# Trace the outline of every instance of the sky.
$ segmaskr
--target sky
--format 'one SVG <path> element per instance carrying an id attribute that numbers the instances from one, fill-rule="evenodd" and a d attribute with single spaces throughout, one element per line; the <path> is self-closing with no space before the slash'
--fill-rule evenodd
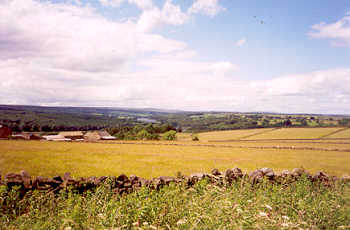
<path id="1" fill-rule="evenodd" d="M 169 109 L 200 111 L 219 111 L 350 114 L 350 0 L 289 1 L 267 0 L 72 0 L 0 0 L 0 104 L 59 106 L 90 106 Z"/>

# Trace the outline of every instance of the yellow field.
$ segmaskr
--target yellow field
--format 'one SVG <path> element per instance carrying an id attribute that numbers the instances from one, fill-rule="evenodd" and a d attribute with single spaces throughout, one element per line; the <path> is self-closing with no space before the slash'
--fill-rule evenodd
<path id="1" fill-rule="evenodd" d="M 277 129 L 272 131 L 246 138 L 247 140 L 264 139 L 309 139 L 320 138 L 331 133 L 341 129 L 343 128 L 280 128 L 282 129 Z"/>
<path id="2" fill-rule="evenodd" d="M 343 130 L 327 137 L 328 138 L 350 138 L 350 129 L 347 129 Z"/>
<path id="3" fill-rule="evenodd" d="M 270 128 L 264 128 L 262 129 L 252 129 L 238 130 L 220 131 L 216 131 L 201 133 L 198 136 L 201 141 L 219 141 L 238 140 L 249 136 L 256 135 L 262 133 L 268 132 L 274 129 Z"/>
<path id="4" fill-rule="evenodd" d="M 194 172 L 207 172 L 214 168 L 222 170 L 236 166 L 249 171 L 262 167 L 270 167 L 278 171 L 302 166 L 314 173 L 320 170 L 325 171 L 330 174 L 340 176 L 344 174 L 350 174 L 350 153 L 343 151 L 310 150 L 296 149 L 268 149 L 250 148 L 250 145 L 261 146 L 258 142 L 249 143 L 244 147 L 233 146 L 233 143 L 229 143 L 230 146 L 220 146 L 226 143 L 191 142 L 167 142 L 163 141 L 153 142 L 78 143 L 63 142 L 65 143 L 38 141 L 0 141 L 0 165 L 1 173 L 17 172 L 23 169 L 28 171 L 32 175 L 52 176 L 69 171 L 75 176 L 85 176 L 118 175 L 122 173 L 133 174 L 148 178 L 163 175 L 174 175 L 179 171 L 187 175 Z M 264 145 L 273 143 L 264 142 Z"/>

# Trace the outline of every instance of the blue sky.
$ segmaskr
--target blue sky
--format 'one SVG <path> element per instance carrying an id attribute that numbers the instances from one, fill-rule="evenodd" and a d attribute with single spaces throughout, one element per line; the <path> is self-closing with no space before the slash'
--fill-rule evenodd
<path id="1" fill-rule="evenodd" d="M 350 101 L 350 2 L 345 0 L 291 1 L 268 0 L 262 1 L 212 0 L 52 0 L 2 0 L 0 4 L 0 50 L 1 84 L 0 103 L 7 104 L 142 107 L 194 110 L 261 111 L 297 113 L 349 113 Z"/>

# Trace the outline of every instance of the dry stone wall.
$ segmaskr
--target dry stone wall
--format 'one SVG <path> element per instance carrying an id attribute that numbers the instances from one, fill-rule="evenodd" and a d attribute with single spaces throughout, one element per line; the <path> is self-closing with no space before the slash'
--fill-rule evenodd
<path id="1" fill-rule="evenodd" d="M 157 190 L 172 183 L 184 184 L 189 187 L 194 185 L 201 180 L 206 179 L 211 183 L 222 186 L 228 186 L 235 181 L 242 180 L 249 182 L 253 185 L 259 184 L 265 180 L 272 183 L 289 184 L 303 177 L 315 183 L 322 183 L 326 185 L 331 186 L 336 183 L 350 183 L 350 176 L 344 176 L 340 178 L 334 176 L 330 176 L 323 172 L 319 172 L 314 175 L 312 175 L 302 168 L 296 168 L 291 171 L 285 170 L 278 174 L 269 168 L 264 168 L 258 169 L 249 173 L 244 173 L 240 168 L 234 168 L 221 172 L 217 169 L 213 169 L 211 173 L 196 173 L 189 176 L 179 176 L 177 177 L 163 176 L 151 179 L 146 179 L 133 175 L 129 177 L 124 174 L 119 175 L 118 177 L 110 176 L 73 178 L 70 173 L 66 173 L 62 176 L 55 176 L 51 178 L 43 177 L 39 176 L 35 177 L 31 177 L 25 170 L 18 173 L 7 173 L 3 179 L 0 175 L 0 184 L 4 185 L 11 189 L 16 185 L 23 195 L 30 191 L 37 190 L 51 192 L 57 192 L 63 189 L 71 189 L 77 192 L 82 193 L 94 189 L 103 184 L 109 184 L 113 192 L 120 194 L 132 192 L 139 189 L 144 186 Z"/>

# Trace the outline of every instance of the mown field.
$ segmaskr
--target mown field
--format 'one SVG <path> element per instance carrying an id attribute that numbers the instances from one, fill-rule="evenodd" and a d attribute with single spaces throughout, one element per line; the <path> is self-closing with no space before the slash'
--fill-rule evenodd
<path id="1" fill-rule="evenodd" d="M 147 178 L 165 175 L 174 176 L 179 171 L 184 174 L 190 174 L 196 172 L 208 172 L 214 168 L 224 170 L 234 166 L 239 167 L 246 171 L 250 171 L 260 167 L 269 167 L 278 172 L 284 169 L 292 169 L 296 167 L 303 167 L 311 172 L 324 171 L 332 175 L 341 176 L 345 174 L 350 174 L 350 143 L 343 139 L 333 142 L 327 136 L 327 139 L 318 138 L 335 132 L 338 138 L 343 131 L 347 135 L 347 130 L 336 132 L 337 128 L 291 128 L 289 129 L 267 129 L 214 132 L 199 134 L 200 141 L 189 141 L 190 134 L 181 134 L 178 141 L 171 142 L 167 141 L 119 141 L 95 143 L 50 142 L 42 141 L 27 141 L 1 140 L 0 145 L 0 163 L 1 173 L 17 172 L 23 169 L 34 175 L 52 176 L 70 171 L 74 177 L 85 176 L 118 175 L 122 173 L 129 175 L 134 174 Z M 244 137 L 251 136 L 240 140 L 239 136 Z M 298 141 L 297 136 L 303 140 Z M 307 137 L 312 138 L 308 142 Z M 254 141 L 249 138 L 256 138 Z"/>

